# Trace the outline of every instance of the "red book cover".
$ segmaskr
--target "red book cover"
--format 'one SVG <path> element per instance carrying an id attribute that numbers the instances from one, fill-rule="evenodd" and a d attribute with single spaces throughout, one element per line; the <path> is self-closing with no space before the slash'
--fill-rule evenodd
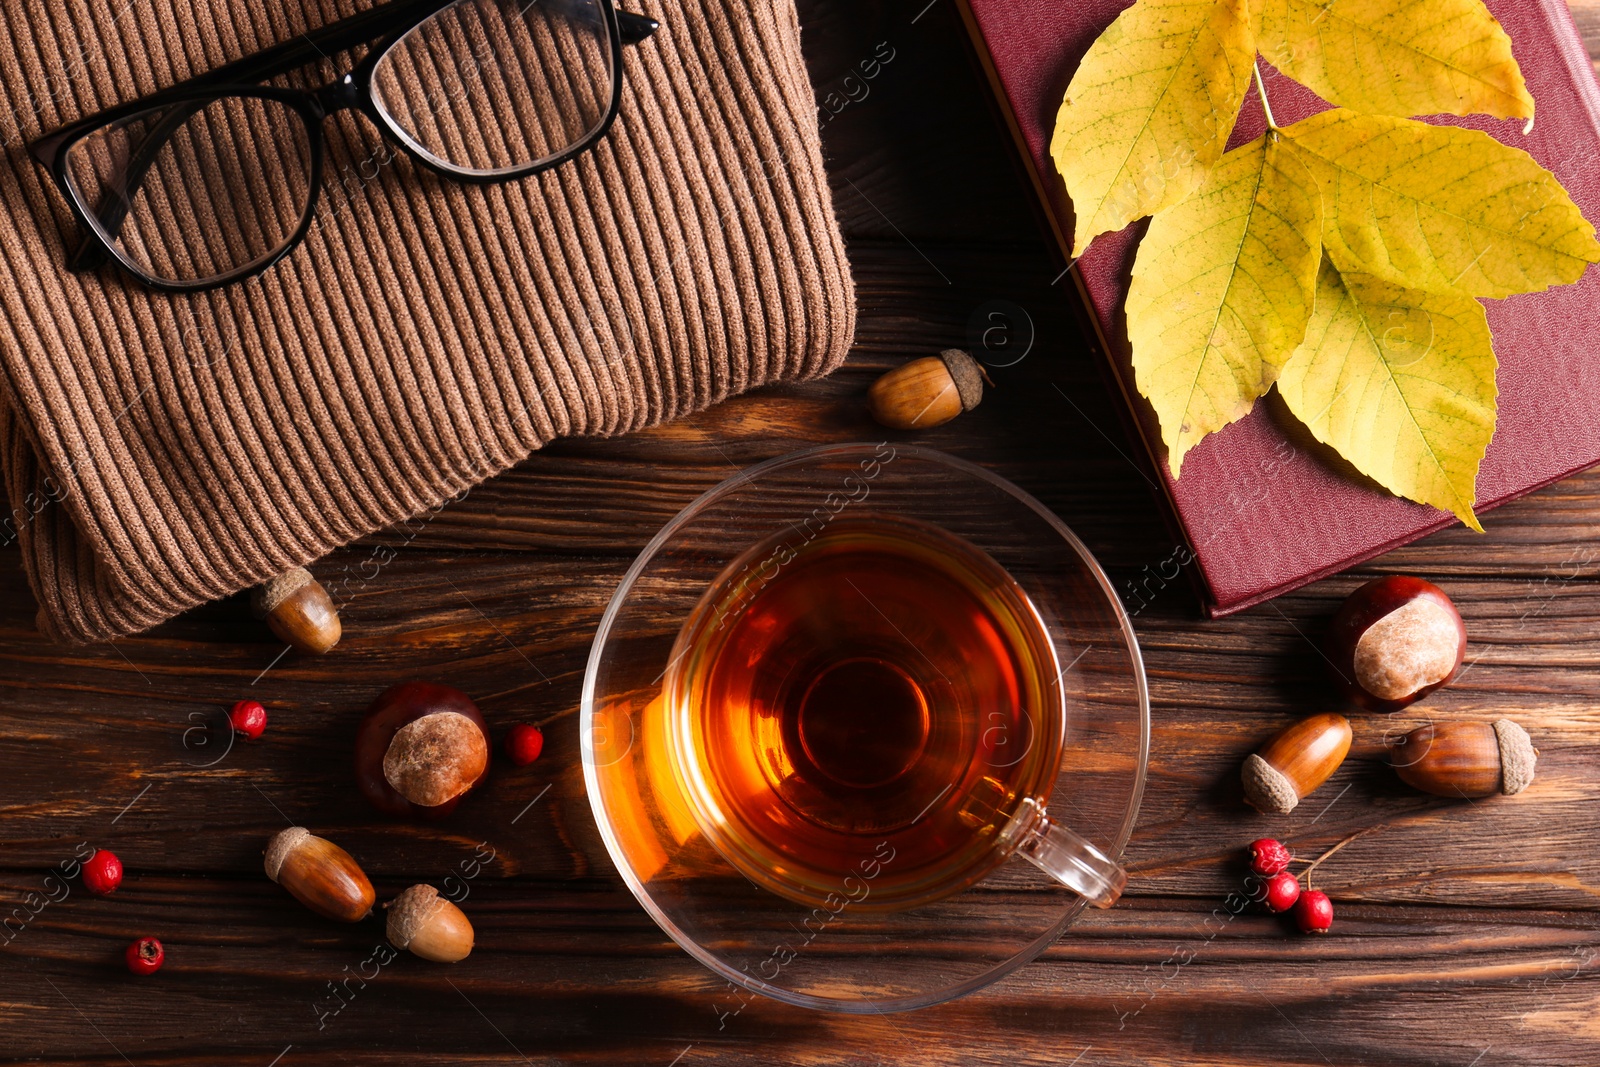
<path id="1" fill-rule="evenodd" d="M 1181 480 L 1171 479 L 1153 410 L 1134 388 L 1123 310 L 1134 256 L 1145 223 L 1096 239 L 1071 272 L 1178 524 L 1192 549 L 1211 614 L 1229 614 L 1353 565 L 1456 521 L 1450 514 L 1395 497 L 1353 470 L 1300 427 L 1272 392 L 1247 417 L 1202 441 L 1185 457 Z M 1479 513 L 1600 461 L 1600 269 L 1591 269 L 1577 284 L 1485 303 L 1500 365 L 1498 426 L 1476 481 Z M 1069 253 L 1073 211 L 1048 149 L 1057 110 L 1080 59 L 1129 0 L 960 0 L 963 18 L 1023 157 L 1060 255 Z M 1479 129 L 1527 152 L 1556 174 L 1590 222 L 1600 221 L 1600 88 L 1564 0 L 1487 0 L 1508 34 L 1536 104 L 1537 123 L 1524 135 L 1521 121 L 1431 117 L 1429 121 Z M 1327 104 L 1262 61 L 1273 109 L 1281 126 L 1325 109 Z M 1252 86 L 1229 147 L 1260 137 L 1265 124 Z"/>

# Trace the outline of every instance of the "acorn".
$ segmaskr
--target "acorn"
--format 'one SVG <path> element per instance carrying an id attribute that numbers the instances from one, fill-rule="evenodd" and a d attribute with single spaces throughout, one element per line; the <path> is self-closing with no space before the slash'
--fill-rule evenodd
<path id="1" fill-rule="evenodd" d="M 319 655 L 327 652 L 338 643 L 342 635 L 342 628 L 337 610 L 325 589 L 305 568 L 294 567 L 255 589 L 252 594 L 252 610 L 259 617 L 265 619 L 274 634 L 300 652 Z"/>
<path id="2" fill-rule="evenodd" d="M 1324 783 L 1342 763 L 1348 753 L 1353 735 L 1349 720 L 1336 713 L 1323 713 L 1301 720 L 1274 735 L 1258 752 L 1248 756 L 1241 771 L 1246 801 L 1263 813 L 1284 814 L 1292 811 L 1302 799 Z"/>
<path id="3" fill-rule="evenodd" d="M 974 408 L 981 402 L 986 374 L 969 353 L 958 349 L 947 349 L 937 355 L 916 359 L 882 375 L 868 390 L 868 406 L 872 417 L 881 424 L 896 429 L 924 429 L 941 425 Z"/>
<path id="4" fill-rule="evenodd" d="M 1390 746 L 1390 762 L 1401 779 L 1416 789 L 1439 796 L 1473 798 L 1521 793 L 1533 780 L 1537 753 L 1526 730 L 1509 719 L 1492 722 L 1451 722 L 1430 724 L 1417 728 Z"/>
<path id="5" fill-rule="evenodd" d="M 440 896 L 433 886 L 418 883 L 407 889 L 388 905 L 387 937 L 394 946 L 428 960 L 438 962 L 457 962 L 470 954 L 475 942 L 474 930 L 463 912 L 452 902 Z"/>
<path id="6" fill-rule="evenodd" d="M 349 853 L 331 842 L 310 833 L 306 828 L 295 826 L 273 836 L 267 847 L 264 860 L 265 874 L 309 909 L 324 917 L 343 922 L 357 922 L 369 915 L 375 901 L 375 892 L 369 879 Z"/>

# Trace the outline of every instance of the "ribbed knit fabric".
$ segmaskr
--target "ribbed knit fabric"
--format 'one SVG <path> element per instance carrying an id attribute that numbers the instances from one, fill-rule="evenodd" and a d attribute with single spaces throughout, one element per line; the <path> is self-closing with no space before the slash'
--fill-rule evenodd
<path id="1" fill-rule="evenodd" d="M 628 0 L 627 7 L 659 18 L 662 30 L 625 54 L 622 112 L 603 144 L 573 162 L 529 179 L 486 188 L 449 183 L 419 170 L 352 111 L 328 123 L 323 199 L 304 245 L 261 277 L 210 295 L 156 294 L 110 269 L 78 276 L 64 270 L 65 245 L 79 240 L 66 204 L 23 146 L 35 135 L 369 6 L 368 0 L 8 0 L 0 9 L 0 135 L 7 149 L 0 175 L 0 466 L 12 508 L 0 544 L 19 538 L 46 634 L 80 643 L 132 632 L 316 558 L 350 540 L 435 507 L 560 435 L 621 433 L 680 415 L 763 383 L 825 374 L 843 358 L 854 328 L 854 294 L 820 159 L 815 110 L 791 0 Z M 284 82 L 320 85 L 355 62 L 347 54 Z"/>

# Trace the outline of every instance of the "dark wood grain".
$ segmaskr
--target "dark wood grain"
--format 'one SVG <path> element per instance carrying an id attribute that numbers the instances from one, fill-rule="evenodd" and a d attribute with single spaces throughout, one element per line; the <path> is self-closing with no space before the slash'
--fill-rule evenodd
<path id="1" fill-rule="evenodd" d="M 1600 665 L 1600 474 L 1581 475 L 1486 516 L 1487 536 L 1454 529 L 1226 621 L 1203 622 L 1187 585 L 1150 579 L 1174 550 L 1062 295 L 946 3 L 801 0 L 808 60 L 823 99 L 882 41 L 895 50 L 866 95 L 828 120 L 823 137 L 861 295 L 859 342 L 846 367 L 827 381 L 759 391 L 682 422 L 623 439 L 560 442 L 440 513 L 337 552 L 317 568 L 344 609 L 345 641 L 323 660 L 288 656 L 235 597 L 118 644 L 67 651 L 41 641 L 15 550 L 0 552 L 0 915 L 51 889 L 47 877 L 85 842 L 116 848 L 130 868 L 123 890 L 103 901 L 75 889 L 0 943 L 0 1058 L 10 1062 L 134 1064 L 302 1063 L 847 1064 L 864 1063 L 1562 1065 L 1600 1063 L 1600 784 L 1595 781 Z M 718 1025 L 727 990 L 656 929 L 610 867 L 583 793 L 574 720 L 589 641 L 613 586 L 654 530 L 701 491 L 744 466 L 808 443 L 881 438 L 861 403 L 869 381 L 906 358 L 965 343 L 973 312 L 997 298 L 1027 310 L 1035 344 L 976 411 L 915 439 L 988 464 L 1039 496 L 1080 533 L 1128 593 L 1155 700 L 1150 781 L 1131 848 L 1131 892 L 1115 910 L 1090 916 L 1035 963 L 993 988 L 958 1002 L 899 1017 L 830 1017 L 759 1001 Z M 1341 598 L 1372 573 L 1418 571 L 1448 586 L 1472 634 L 1466 675 L 1410 713 L 1357 719 L 1351 760 L 1291 817 L 1247 815 L 1235 785 L 1239 759 L 1292 717 L 1335 705 L 1313 638 Z M 355 721 L 378 690 L 412 676 L 464 687 L 499 728 L 521 719 L 546 725 L 547 753 L 525 772 L 503 769 L 448 822 L 427 827 L 378 821 L 356 794 L 348 766 Z M 347 929 L 314 920 L 260 874 L 260 847 L 288 821 L 309 821 L 358 856 L 384 897 L 417 880 L 442 880 L 485 841 L 497 857 L 470 888 L 479 949 L 450 969 L 397 960 L 333 1013 L 330 986 L 367 958 L 382 934 L 377 922 Z M 1454 804 L 1402 788 L 1380 758 L 1384 737 L 1428 718 L 1517 718 L 1542 750 L 1537 782 L 1519 797 Z M 1358 829 L 1381 825 L 1318 872 L 1339 909 L 1333 934 L 1308 940 L 1270 916 L 1229 911 L 1245 841 L 1272 832 L 1310 854 Z M 266 742 L 220 752 L 197 727 L 245 693 L 267 702 L 273 719 Z M 148 932 L 168 942 L 170 963 L 155 979 L 131 980 L 117 961 L 123 944 Z M 1590 42 L 1600 42 L 1600 0 L 1573 0 Z"/>

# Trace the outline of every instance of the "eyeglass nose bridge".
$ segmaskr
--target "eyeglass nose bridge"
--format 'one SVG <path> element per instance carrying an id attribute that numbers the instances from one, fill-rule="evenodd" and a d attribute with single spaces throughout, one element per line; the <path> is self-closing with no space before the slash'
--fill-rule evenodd
<path id="1" fill-rule="evenodd" d="M 320 109 L 323 117 L 342 111 L 360 107 L 362 103 L 358 80 L 354 72 L 349 72 L 315 92 L 313 98 Z"/>

